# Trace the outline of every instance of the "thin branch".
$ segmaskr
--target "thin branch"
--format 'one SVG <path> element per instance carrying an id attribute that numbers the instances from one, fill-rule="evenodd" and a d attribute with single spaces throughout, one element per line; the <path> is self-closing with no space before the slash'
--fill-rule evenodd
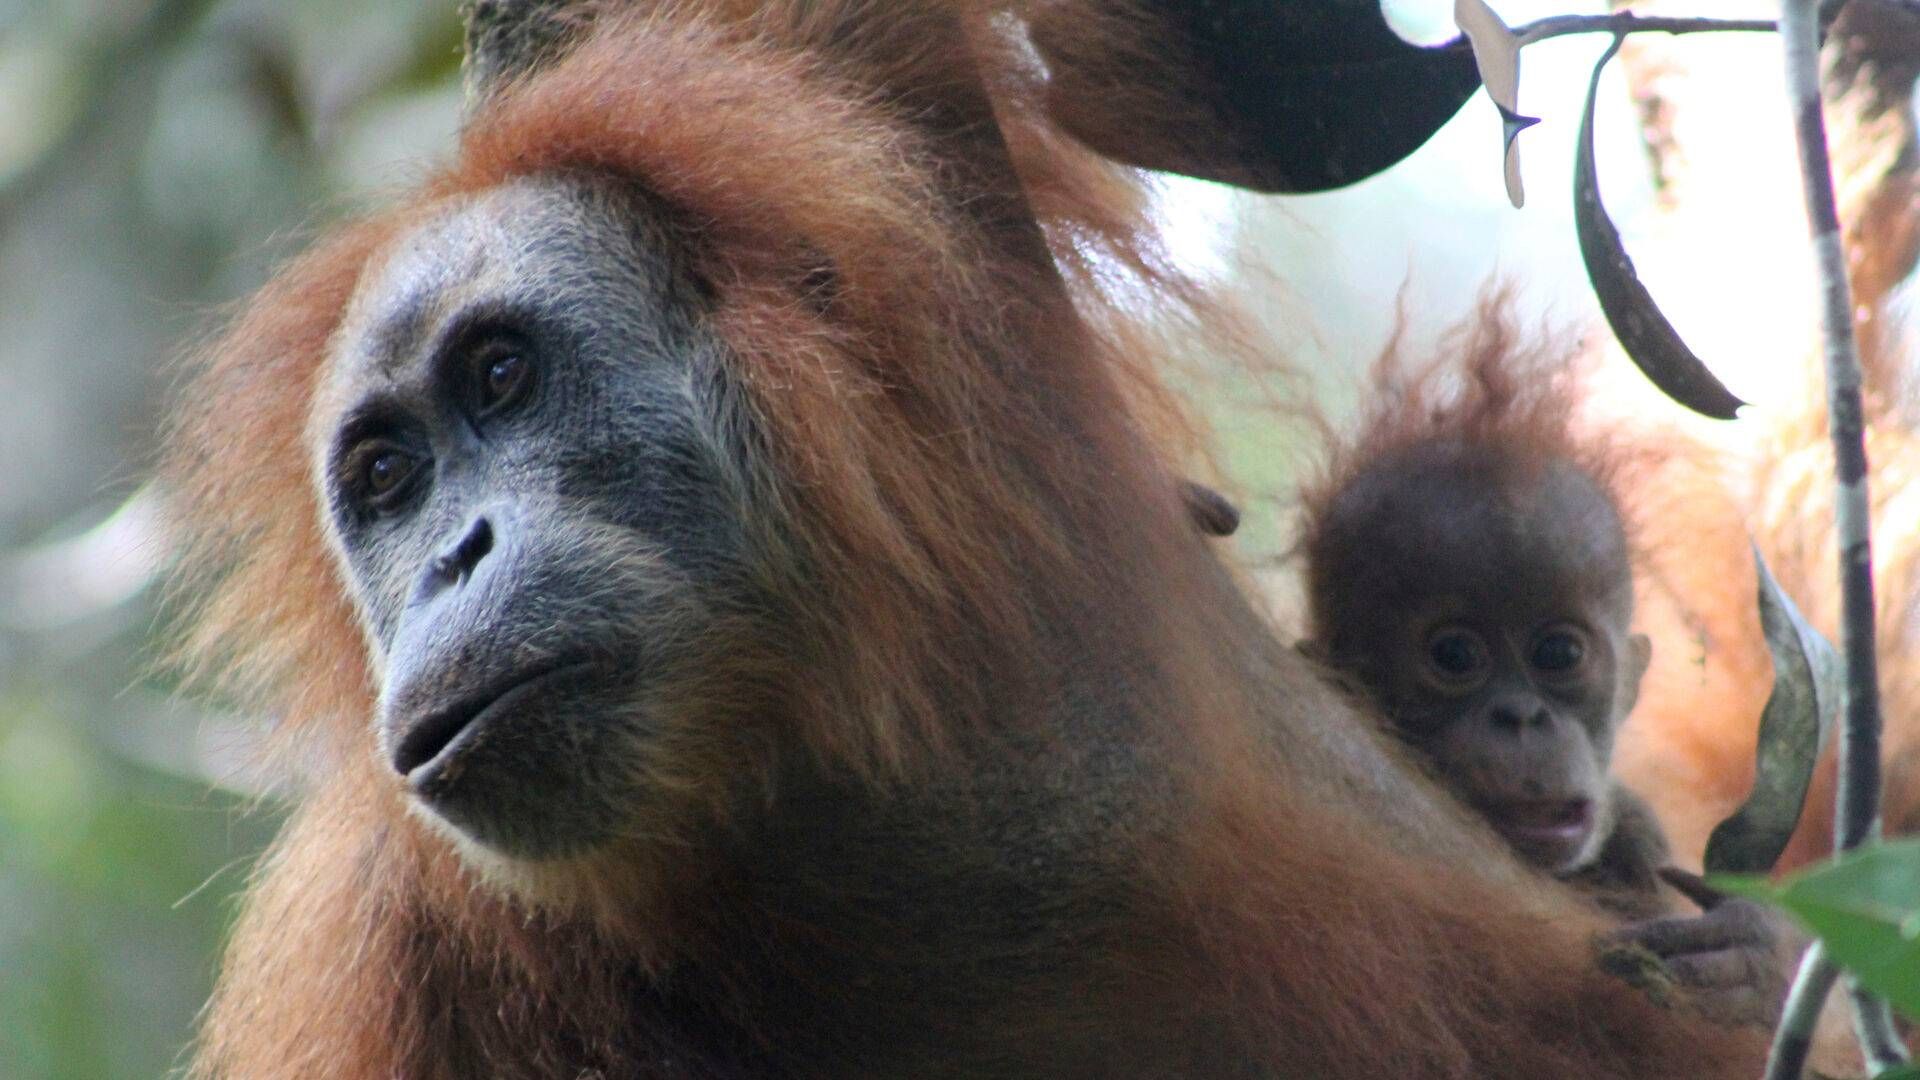
<path id="1" fill-rule="evenodd" d="M 1764 1080 L 1798 1080 L 1802 1077 L 1820 1015 L 1840 971 L 1827 959 L 1823 946 L 1816 941 L 1805 952 L 1785 1002 L 1764 1073 Z"/>
<path id="2" fill-rule="evenodd" d="M 1835 200 L 1822 110 L 1814 0 L 1787 0 L 1785 8 L 1788 87 L 1794 109 L 1806 207 L 1821 277 L 1821 308 L 1831 441 L 1835 461 L 1836 515 L 1842 595 L 1841 642 L 1847 680 L 1838 792 L 1837 847 L 1846 851 L 1875 836 L 1879 828 L 1881 711 L 1878 688 L 1868 486 L 1860 367 L 1853 333 L 1852 302 Z"/>
<path id="3" fill-rule="evenodd" d="M 1822 109 L 1819 55 L 1821 0 L 1783 0 L 1781 27 L 1788 91 L 1794 117 L 1807 215 L 1821 279 L 1821 308 L 1830 434 L 1835 467 L 1835 512 L 1842 605 L 1841 648 L 1847 676 L 1837 782 L 1836 846 L 1843 852 L 1877 836 L 1879 829 L 1881 712 L 1877 672 L 1868 485 L 1860 366 L 1853 331 L 1853 307 L 1835 198 Z M 1869 1057 L 1888 1055 L 1889 1064 L 1904 1060 L 1881 1005 L 1863 992 L 1854 991 L 1855 1021 Z M 1776 1057 L 1786 1051 L 1792 1034 L 1784 1025 L 1776 1037 Z M 1822 1003 L 1831 988 L 1831 978 L 1818 990 Z"/>
<path id="4" fill-rule="evenodd" d="M 1571 15 L 1547 17 L 1513 28 L 1521 46 L 1549 38 L 1584 33 L 1606 33 L 1621 35 L 1642 32 L 1681 34 L 1708 32 L 1772 32 L 1778 28 L 1774 20 L 1737 20 L 1685 17 L 1643 17 L 1628 11 L 1602 15 Z"/>
<path id="5" fill-rule="evenodd" d="M 1851 999 L 1855 1028 L 1870 1075 L 1876 1076 L 1907 1062 L 1908 1056 L 1905 1044 L 1899 1034 L 1892 1010 L 1886 1000 L 1871 993 L 1849 977 L 1846 986 Z"/>
<path id="6" fill-rule="evenodd" d="M 584 31 L 593 18 L 592 6 L 563 0 L 462 0 L 461 9 L 465 31 L 465 88 L 469 112 L 502 86 L 552 62 Z"/>

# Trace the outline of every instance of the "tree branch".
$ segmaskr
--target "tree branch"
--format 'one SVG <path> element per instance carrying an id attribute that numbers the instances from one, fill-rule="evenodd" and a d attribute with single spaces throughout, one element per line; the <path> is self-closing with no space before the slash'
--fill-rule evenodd
<path id="1" fill-rule="evenodd" d="M 1899 1034 L 1891 1008 L 1885 1000 L 1873 995 L 1849 977 L 1846 987 L 1851 998 L 1856 1033 L 1871 1075 L 1876 1076 L 1907 1062 L 1908 1056 L 1905 1044 Z"/>
<path id="2" fill-rule="evenodd" d="M 1823 946 L 1817 941 L 1806 950 L 1784 1005 L 1764 1074 L 1764 1080 L 1801 1080 L 1812 1045 L 1813 1036 L 1824 1005 L 1839 974 L 1839 969 L 1827 959 Z"/>
<path id="3" fill-rule="evenodd" d="M 592 21 L 596 5 L 575 0 L 463 0 L 461 12 L 466 29 L 465 89 L 469 111 L 490 97 L 497 89 L 555 60 Z"/>
<path id="4" fill-rule="evenodd" d="M 1834 192 L 1821 97 L 1819 52 L 1822 6 L 1819 0 L 1783 0 L 1781 27 L 1788 89 L 1800 159 L 1804 200 L 1821 279 L 1823 345 L 1836 490 L 1835 512 L 1842 600 L 1841 649 L 1847 674 L 1840 742 L 1835 845 L 1843 852 L 1877 836 L 1879 830 L 1881 713 L 1875 647 L 1875 612 L 1870 535 L 1868 462 L 1865 449 L 1862 375 L 1853 332 L 1853 307 Z M 1856 988 L 1853 992 L 1856 1026 L 1874 1070 L 1905 1060 L 1882 1004 Z M 1768 1076 L 1798 1077 L 1805 1058 L 1807 1033 L 1783 1024 L 1777 1034 Z M 1823 950 L 1810 948 L 1794 990 L 1814 1000 L 1800 1002 L 1802 1011 L 1816 1014 L 1832 987 L 1833 977 L 1813 978 L 1826 963 Z M 1773 1063 L 1793 1066 L 1792 1072 L 1775 1072 Z"/>
<path id="5" fill-rule="evenodd" d="M 1629 11 L 1603 15 L 1572 15 L 1547 17 L 1512 28 L 1522 46 L 1550 38 L 1582 33 L 1607 33 L 1618 35 L 1645 32 L 1680 34 L 1707 32 L 1771 32 L 1778 28 L 1773 20 L 1736 20 L 1684 17 L 1643 17 Z"/>

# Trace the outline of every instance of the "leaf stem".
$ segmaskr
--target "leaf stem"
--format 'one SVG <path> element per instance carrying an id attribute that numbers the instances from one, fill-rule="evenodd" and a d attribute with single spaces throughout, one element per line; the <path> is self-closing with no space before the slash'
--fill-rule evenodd
<path id="1" fill-rule="evenodd" d="M 1781 24 L 1788 92 L 1799 151 L 1805 206 L 1821 279 L 1821 314 L 1830 434 L 1835 470 L 1835 515 L 1842 600 L 1841 643 L 1846 679 L 1837 781 L 1836 847 L 1844 851 L 1876 837 L 1879 833 L 1881 708 L 1878 685 L 1869 509 L 1869 473 L 1865 447 L 1861 373 L 1853 331 L 1853 309 L 1835 197 L 1822 109 L 1819 59 L 1821 0 L 1783 0 Z M 1898 1063 L 1905 1056 L 1891 1036 L 1884 1007 L 1857 988 L 1853 993 L 1856 1026 L 1868 1056 Z M 1776 1037 L 1776 1057 L 1785 1050 L 1791 1033 L 1784 1025 Z M 1811 950 L 1800 974 L 1806 976 L 1816 957 L 1824 964 L 1824 954 Z M 1822 988 L 1808 983 L 1823 1002 L 1834 981 L 1829 977 Z"/>
<path id="2" fill-rule="evenodd" d="M 1774 20 L 1732 20 L 1695 17 L 1645 17 L 1627 11 L 1602 15 L 1570 15 L 1546 17 L 1514 28 L 1513 32 L 1522 46 L 1550 38 L 1575 34 L 1604 32 L 1619 35 L 1641 32 L 1657 32 L 1673 34 L 1730 31 L 1769 32 L 1778 29 Z"/>

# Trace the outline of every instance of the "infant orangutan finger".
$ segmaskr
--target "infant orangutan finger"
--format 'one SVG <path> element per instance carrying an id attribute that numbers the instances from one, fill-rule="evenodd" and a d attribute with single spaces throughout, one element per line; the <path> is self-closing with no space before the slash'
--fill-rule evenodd
<path id="1" fill-rule="evenodd" d="M 1729 989 L 1742 987 L 1753 988 L 1757 980 L 1751 953 L 1745 950 L 1730 949 L 1714 951 L 1682 954 L 1665 959 L 1664 964 L 1677 983 L 1696 989 Z"/>
<path id="2" fill-rule="evenodd" d="M 1759 929 L 1751 919 L 1737 916 L 1727 917 L 1710 913 L 1701 916 L 1660 918 L 1629 924 L 1607 936 L 1612 940 L 1636 944 L 1663 958 L 1754 945 L 1761 937 Z"/>
<path id="3" fill-rule="evenodd" d="M 1771 1001 L 1752 988 L 1701 991 L 1690 995 L 1691 1002 L 1699 1012 L 1717 1023 L 1732 1026 L 1755 1026 L 1770 1029 L 1778 1022 L 1781 1010 L 1777 999 Z"/>
<path id="4" fill-rule="evenodd" d="M 1701 876 L 1677 867 L 1659 868 L 1656 873 L 1664 881 L 1703 909 L 1709 911 L 1731 898 L 1729 894 L 1712 886 Z"/>

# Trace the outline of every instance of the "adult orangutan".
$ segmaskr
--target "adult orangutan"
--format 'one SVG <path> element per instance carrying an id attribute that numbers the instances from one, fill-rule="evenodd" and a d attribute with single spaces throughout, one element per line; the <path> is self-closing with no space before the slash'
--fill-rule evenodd
<path id="1" fill-rule="evenodd" d="M 285 269 L 209 350 L 180 410 L 169 469 L 201 609 L 187 654 L 219 683 L 276 715 L 275 742 L 302 780 L 300 805 L 251 888 L 198 1049 L 198 1075 L 239 1077 L 1746 1077 L 1758 1071 L 1759 1041 L 1656 1002 L 1595 968 L 1592 911 L 1523 869 L 1269 632 L 1188 515 L 1179 414 L 1150 371 L 1158 342 L 1127 313 L 1151 295 L 1175 315 L 1198 294 L 1161 272 L 1132 186 L 1048 138 L 1017 23 L 992 8 L 921 2 L 708 0 L 601 12 L 589 40 L 488 97 L 449 165 L 392 208 L 346 226 Z"/>

